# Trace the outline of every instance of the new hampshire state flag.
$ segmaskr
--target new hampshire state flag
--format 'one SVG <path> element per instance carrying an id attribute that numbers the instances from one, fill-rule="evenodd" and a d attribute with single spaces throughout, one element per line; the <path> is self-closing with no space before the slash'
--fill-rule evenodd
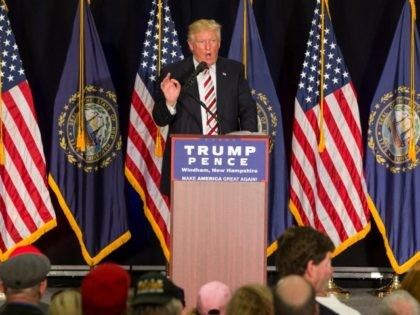
<path id="1" fill-rule="evenodd" d="M 420 169 L 418 153 L 419 149 L 420 121 L 419 93 L 420 89 L 420 60 L 419 39 L 417 27 L 411 28 L 411 10 L 415 9 L 413 4 L 406 0 L 392 43 L 371 107 L 368 132 L 365 167 L 368 190 L 370 196 L 369 205 L 374 219 L 384 239 L 387 255 L 395 272 L 404 273 L 420 259 L 420 229 L 418 225 L 420 221 Z M 413 33 L 414 45 L 412 52 L 410 40 Z M 409 155 L 411 145 L 412 156 Z"/>
<path id="2" fill-rule="evenodd" d="M 287 173 L 281 110 L 280 104 L 276 93 L 260 38 L 252 7 L 249 0 L 240 0 L 233 34 L 229 52 L 229 58 L 237 60 L 244 63 L 248 82 L 257 105 L 260 126 L 259 130 L 268 134 L 270 138 L 270 154 L 269 159 L 270 167 L 269 190 L 268 237 L 268 244 L 267 255 L 271 255 L 277 247 L 276 240 L 287 227 L 292 225 L 292 219 L 291 214 L 288 209 L 288 173 Z"/>
<path id="3" fill-rule="evenodd" d="M 100 42 L 89 6 L 82 0 L 77 10 L 70 44 L 54 107 L 49 184 L 55 193 L 66 216 L 79 241 L 84 259 L 90 265 L 96 265 L 107 255 L 127 241 L 131 237 L 127 227 L 122 152 L 122 142 L 120 134 L 119 118 L 115 92 Z"/>

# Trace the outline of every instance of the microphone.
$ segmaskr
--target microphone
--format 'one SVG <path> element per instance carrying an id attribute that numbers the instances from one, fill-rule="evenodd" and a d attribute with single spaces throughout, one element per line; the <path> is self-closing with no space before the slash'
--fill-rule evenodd
<path id="1" fill-rule="evenodd" d="M 208 69 L 208 66 L 206 62 L 205 61 L 201 61 L 203 62 L 200 62 L 192 73 L 186 81 L 186 82 L 183 87 L 185 88 L 183 89 L 187 89 L 191 87 L 198 74 L 199 74 L 206 69 Z"/>
<path id="2" fill-rule="evenodd" d="M 211 111 L 210 110 L 207 106 L 206 104 L 193 94 L 187 89 L 185 88 L 185 84 L 184 87 L 182 90 L 186 95 L 190 97 L 202 107 L 206 112 L 207 113 L 215 120 L 217 124 L 218 134 L 221 135 L 222 133 L 222 129 L 221 124 L 216 114 Z"/>

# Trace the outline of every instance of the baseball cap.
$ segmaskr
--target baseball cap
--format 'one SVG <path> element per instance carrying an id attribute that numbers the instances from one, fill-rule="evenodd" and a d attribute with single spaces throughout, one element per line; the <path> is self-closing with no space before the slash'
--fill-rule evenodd
<path id="1" fill-rule="evenodd" d="M 149 272 L 140 277 L 135 288 L 134 292 L 134 296 L 131 305 L 135 306 L 141 304 L 156 304 L 163 305 L 167 304 L 170 300 L 174 298 L 180 300 L 182 303 L 183 294 L 183 290 L 177 286 L 165 276 L 159 273 Z"/>
<path id="2" fill-rule="evenodd" d="M 18 246 L 12 251 L 7 259 L 0 264 L 0 279 L 3 283 L 5 287 L 15 289 L 20 289 L 32 287 L 41 282 L 46 278 L 51 266 L 50 260 L 37 248 L 33 245 Z"/>
<path id="3" fill-rule="evenodd" d="M 131 281 L 129 273 L 119 265 L 114 263 L 103 263 L 90 271 L 83 279 L 81 285 L 82 308 L 84 315 L 94 315 L 99 314 L 103 315 L 120 314 L 127 309 L 127 303 L 128 293 Z"/>
<path id="4" fill-rule="evenodd" d="M 211 281 L 201 286 L 198 292 L 197 305 L 197 310 L 200 315 L 217 314 L 224 314 L 227 305 L 231 297 L 231 291 L 229 287 L 225 284 L 219 281 Z"/>

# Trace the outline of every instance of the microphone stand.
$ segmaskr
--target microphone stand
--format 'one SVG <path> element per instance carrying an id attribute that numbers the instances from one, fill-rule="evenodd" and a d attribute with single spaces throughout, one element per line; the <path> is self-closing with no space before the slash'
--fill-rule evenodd
<path id="1" fill-rule="evenodd" d="M 203 102 L 188 90 L 188 88 L 184 88 L 183 86 L 182 90 L 186 95 L 190 97 L 200 105 L 213 119 L 215 119 L 217 126 L 218 130 L 218 134 L 221 135 L 222 133 L 222 129 L 221 124 L 216 114 L 209 110 L 209 109 L 205 103 Z"/>

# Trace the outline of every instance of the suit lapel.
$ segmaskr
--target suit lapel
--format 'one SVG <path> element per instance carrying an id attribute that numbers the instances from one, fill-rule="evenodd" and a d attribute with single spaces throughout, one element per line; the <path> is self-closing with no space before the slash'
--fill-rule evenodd
<path id="1" fill-rule="evenodd" d="M 183 104 L 188 107 L 188 112 L 193 116 L 196 121 L 201 123 L 201 109 L 199 104 L 195 104 L 194 97 L 199 99 L 199 93 L 198 86 L 196 78 L 192 84 L 185 92 L 181 91 L 181 101 L 185 103 Z M 183 71 L 178 74 L 181 75 L 177 78 L 181 85 L 184 86 L 186 82 L 190 77 L 190 76 L 194 71 L 194 67 L 193 58 L 189 57 L 183 61 L 183 67 L 180 67 L 181 71 Z"/>
<path id="2" fill-rule="evenodd" d="M 217 100 L 216 98 L 217 104 L 217 108 L 219 119 L 225 116 L 224 110 L 228 104 L 226 104 L 226 100 L 230 99 L 228 93 L 230 84 L 229 79 L 229 74 L 221 58 L 218 58 L 216 65 L 216 82 Z"/>

